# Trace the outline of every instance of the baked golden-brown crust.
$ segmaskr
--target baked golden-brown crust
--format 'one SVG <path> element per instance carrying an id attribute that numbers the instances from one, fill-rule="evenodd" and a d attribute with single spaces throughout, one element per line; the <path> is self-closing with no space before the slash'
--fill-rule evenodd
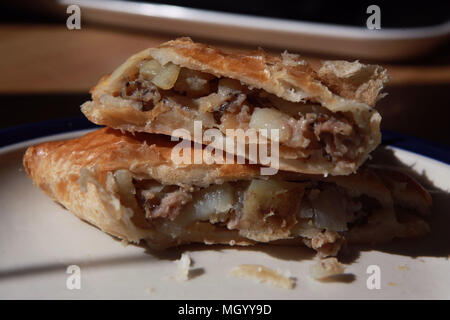
<path id="1" fill-rule="evenodd" d="M 333 92 L 342 97 L 365 103 L 370 106 L 374 106 L 377 101 L 385 95 L 380 93 L 384 85 L 388 80 L 386 70 L 379 66 L 375 65 L 368 65 L 362 64 L 357 61 L 353 62 L 343 61 L 323 61 L 317 71 L 318 79 Z"/>
<path id="2" fill-rule="evenodd" d="M 164 184 L 187 185 L 203 186 L 226 181 L 240 179 L 250 179 L 259 175 L 259 166 L 255 165 L 229 164 L 224 165 L 190 164 L 175 164 L 172 160 L 171 155 L 172 149 L 177 143 L 166 136 L 137 133 L 133 135 L 109 128 L 103 128 L 90 133 L 82 137 L 65 141 L 43 143 L 38 146 L 29 148 L 25 156 L 25 166 L 29 173 L 34 173 L 38 177 L 44 178 L 54 171 L 54 167 L 64 163 L 71 166 L 65 167 L 64 175 L 71 175 L 77 173 L 83 168 L 94 168 L 98 172 L 112 172 L 122 169 L 132 170 L 134 174 L 157 180 Z"/>
<path id="3" fill-rule="evenodd" d="M 215 165 L 195 164 L 179 166 L 172 161 L 171 152 L 174 144 L 169 137 L 146 134 L 123 134 L 119 131 L 107 127 L 90 133 L 82 137 L 70 140 L 49 142 L 28 148 L 24 157 L 24 165 L 33 182 L 52 198 L 64 206 L 80 218 L 91 223 L 107 233 L 131 242 L 147 241 L 153 247 L 166 247 L 190 242 L 217 243 L 230 243 L 240 245 L 254 244 L 256 240 L 245 237 L 236 230 L 230 230 L 222 226 L 200 221 L 181 228 L 169 219 L 148 220 L 134 197 L 133 189 L 123 193 L 115 177 L 115 172 L 122 170 L 129 171 L 133 177 L 156 180 L 165 185 L 204 186 L 231 181 L 250 180 L 254 178 L 265 178 L 260 176 L 259 166 L 234 164 Z M 352 228 L 344 236 L 351 242 L 386 242 L 395 237 L 405 237 L 422 235 L 428 231 L 428 224 L 410 212 L 402 213 L 402 220 L 397 219 L 395 204 L 403 205 L 403 199 L 396 198 L 396 194 L 390 191 L 378 171 L 362 167 L 358 174 L 336 177 L 328 177 L 287 173 L 281 172 L 270 179 L 298 181 L 311 181 L 316 180 L 335 184 L 346 190 L 349 196 L 354 197 L 366 196 L 377 200 L 381 206 L 369 218 L 367 223 Z M 310 228 L 305 234 L 312 234 L 305 243 L 318 250 L 332 250 L 331 244 L 341 241 L 336 232 L 321 234 L 320 230 Z M 408 208 L 412 210 L 430 205 L 429 195 L 423 189 L 418 193 L 414 186 L 404 191 L 417 197 L 414 203 L 410 203 Z M 397 173 L 395 180 L 405 179 L 401 173 Z"/>
<path id="4" fill-rule="evenodd" d="M 317 72 L 304 60 L 296 54 L 285 53 L 280 56 L 269 55 L 261 49 L 251 52 L 224 51 L 201 43 L 195 43 L 189 38 L 181 38 L 165 43 L 158 47 L 149 49 L 150 56 L 164 64 L 170 62 L 184 67 L 213 74 L 220 77 L 227 77 L 239 80 L 255 88 L 259 88 L 292 102 L 298 102 L 305 99 L 316 99 L 321 102 L 332 111 L 342 111 L 349 110 L 353 106 L 343 106 L 339 97 L 350 99 L 372 107 L 377 100 L 380 91 L 388 78 L 384 69 L 378 66 L 363 65 L 358 62 L 334 61 L 325 61 Z M 354 108 L 368 109 L 367 106 L 354 104 Z M 333 87 L 333 93 L 327 86 Z"/>
<path id="5" fill-rule="evenodd" d="M 280 150 L 280 170 L 314 174 L 346 175 L 354 172 L 364 162 L 371 151 L 381 142 L 380 127 L 381 115 L 372 107 L 378 99 L 383 96 L 380 92 L 388 78 L 384 69 L 378 66 L 362 64 L 358 62 L 334 61 L 325 61 L 318 67 L 313 68 L 298 55 L 286 53 L 279 56 L 269 55 L 261 49 L 253 52 L 225 51 L 193 41 L 188 38 L 181 38 L 165 43 L 156 48 L 147 49 L 131 57 L 108 77 L 103 77 L 91 91 L 93 100 L 83 104 L 82 111 L 92 122 L 133 132 L 144 132 L 171 135 L 175 129 L 185 128 L 192 132 L 193 120 L 203 120 L 205 128 L 211 127 L 209 118 L 205 117 L 201 118 L 197 112 L 174 110 L 160 106 L 148 111 L 137 110 L 125 99 L 119 97 L 120 90 L 132 75 L 138 73 L 138 63 L 146 59 L 154 59 L 163 65 L 170 62 L 188 69 L 205 72 L 220 77 L 235 79 L 252 88 L 262 89 L 283 99 L 292 102 L 314 101 L 334 113 L 339 112 L 351 115 L 359 130 L 359 134 L 367 139 L 362 151 L 351 165 L 336 165 L 326 161 L 313 161 L 309 159 L 291 159 Z"/>

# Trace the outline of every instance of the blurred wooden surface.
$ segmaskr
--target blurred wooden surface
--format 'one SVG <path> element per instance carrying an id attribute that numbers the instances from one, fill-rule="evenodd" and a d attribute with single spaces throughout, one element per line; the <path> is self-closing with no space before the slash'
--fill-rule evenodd
<path id="1" fill-rule="evenodd" d="M 110 72 L 131 54 L 166 40 L 166 38 L 155 36 L 150 37 L 88 28 L 73 31 L 69 31 L 65 26 L 10 26 L 0 26 L 0 69 L 4 75 L 0 80 L 0 93 L 77 92 L 87 92 L 98 80 L 104 74 Z"/>
<path id="2" fill-rule="evenodd" d="M 120 32 L 103 28 L 87 27 L 80 30 L 69 31 L 63 26 L 48 25 L 50 26 L 32 25 L 26 26 L 4 25 L 0 27 L 0 69 L 2 73 L 0 80 L 0 93 L 77 92 L 85 92 L 96 83 L 103 74 L 110 72 L 133 53 L 168 40 L 174 36 L 154 34 L 149 35 Z M 412 84 L 429 84 L 450 83 L 450 65 L 443 66 L 437 65 L 426 66 L 420 65 L 385 65 L 388 69 L 391 76 L 391 85 Z"/>
<path id="3" fill-rule="evenodd" d="M 78 106 L 88 95 L 88 90 L 95 85 L 101 76 L 112 71 L 130 55 L 147 47 L 151 47 L 175 37 L 171 35 L 153 34 L 146 34 L 135 32 L 126 32 L 112 29 L 86 26 L 81 30 L 68 31 L 64 25 L 4 25 L 0 26 L 0 94 L 3 98 L 0 115 L 12 115 L 13 121 L 2 119 L 0 128 L 49 117 L 79 114 Z M 378 108 L 384 117 L 383 128 L 419 136 L 450 145 L 450 73 L 450 59 L 444 57 L 444 63 L 407 62 L 382 65 L 388 69 L 391 81 L 386 90 L 390 95 L 379 102 Z M 43 96 L 47 97 L 34 105 L 40 105 L 46 111 L 37 118 L 28 118 L 14 110 L 15 103 L 23 107 L 29 104 L 27 97 L 38 99 Z M 60 104 L 62 100 L 66 105 L 51 106 L 52 96 L 60 97 L 53 102 Z M 52 112 L 52 108 L 59 108 L 67 111 Z M 313 60 L 320 58 L 312 56 L 305 56 Z"/>

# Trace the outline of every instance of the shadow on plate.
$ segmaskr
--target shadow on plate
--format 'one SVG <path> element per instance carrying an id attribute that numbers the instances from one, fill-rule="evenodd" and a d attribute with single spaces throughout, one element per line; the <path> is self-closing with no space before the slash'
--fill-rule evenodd
<path id="1" fill-rule="evenodd" d="M 57 272 L 65 275 L 68 265 L 67 263 L 47 263 L 49 264 L 36 265 L 25 267 L 14 268 L 6 270 L 0 270 L 0 282 L 3 280 L 9 280 L 17 277 L 34 276 L 38 274 Z M 90 261 L 76 262 L 77 265 L 83 270 L 94 268 L 108 267 L 120 265 L 134 265 L 137 263 L 148 263 L 150 257 L 146 255 L 126 255 L 128 256 L 114 257 L 94 258 Z M 196 274 L 200 274 L 202 273 L 196 270 Z"/>
<path id="2" fill-rule="evenodd" d="M 450 255 L 450 193 L 437 187 L 428 177 L 426 172 L 419 173 L 413 170 L 410 166 L 406 165 L 395 156 L 391 148 L 380 147 L 372 154 L 372 158 L 367 165 L 376 165 L 380 164 L 391 167 L 404 172 L 418 181 L 428 190 L 432 197 L 433 203 L 430 216 L 425 218 L 430 227 L 431 232 L 423 237 L 407 239 L 395 239 L 390 244 L 376 245 L 354 245 L 350 246 L 343 251 L 340 258 L 342 262 L 350 263 L 357 260 L 361 251 L 366 251 L 375 250 L 398 255 L 408 256 L 413 258 L 422 257 L 443 257 L 448 259 Z"/>
<path id="3" fill-rule="evenodd" d="M 262 252 L 270 256 L 281 260 L 292 261 L 299 261 L 311 259 L 315 256 L 315 252 L 307 247 L 301 246 L 300 247 L 294 246 L 259 244 L 248 246 L 233 246 L 217 244 L 210 245 L 198 244 L 189 244 L 171 248 L 163 250 L 156 250 L 146 247 L 146 253 L 147 253 L 159 259 L 173 261 L 179 259 L 182 253 L 186 251 L 196 252 L 213 250 L 219 252 L 237 250 L 237 251 L 258 252 Z"/>

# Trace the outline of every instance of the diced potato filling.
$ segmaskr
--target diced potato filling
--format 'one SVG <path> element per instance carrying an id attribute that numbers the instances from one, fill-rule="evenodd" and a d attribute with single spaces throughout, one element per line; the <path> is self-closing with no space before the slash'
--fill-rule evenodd
<path id="1" fill-rule="evenodd" d="M 155 60 L 148 60 L 150 61 L 145 61 L 140 65 L 139 72 L 143 79 L 147 80 L 151 80 L 162 71 L 163 67 L 160 63 Z"/>
<path id="2" fill-rule="evenodd" d="M 184 215 L 180 217 L 183 221 L 185 223 L 196 221 L 206 221 L 210 220 L 214 222 L 228 219 L 227 215 L 232 210 L 237 200 L 235 197 L 235 191 L 229 183 L 225 183 L 221 185 L 216 185 L 197 191 L 194 196 L 193 201 L 186 206 Z"/>
<path id="3" fill-rule="evenodd" d="M 262 134 L 269 138 L 271 137 L 271 130 L 278 130 L 279 138 L 279 142 L 283 143 L 288 142 L 292 134 L 290 128 L 288 124 L 289 116 L 275 109 L 269 108 L 255 108 L 253 113 L 249 124 L 250 128 L 257 129 L 267 129 L 267 131 L 262 131 Z"/>
<path id="4" fill-rule="evenodd" d="M 176 65 L 170 63 L 166 66 L 164 66 L 162 71 L 155 76 L 152 80 L 153 83 L 158 87 L 164 90 L 168 90 L 172 88 L 177 80 L 180 71 L 180 67 Z"/>

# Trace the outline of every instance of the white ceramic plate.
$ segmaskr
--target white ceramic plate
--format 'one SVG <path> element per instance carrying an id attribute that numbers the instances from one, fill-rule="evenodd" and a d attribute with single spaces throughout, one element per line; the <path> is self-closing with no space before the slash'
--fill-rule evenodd
<path id="1" fill-rule="evenodd" d="M 345 276 L 340 281 L 325 283 L 317 282 L 308 276 L 309 267 L 314 263 L 312 252 L 307 248 L 261 246 L 246 248 L 230 248 L 223 246 L 187 246 L 158 253 L 148 252 L 145 248 L 122 244 L 90 225 L 81 221 L 45 196 L 39 189 L 33 186 L 22 166 L 22 157 L 26 146 L 44 141 L 77 136 L 83 132 L 79 131 L 25 142 L 0 149 L 0 299 L 47 299 L 51 298 L 66 299 L 128 298 L 143 299 L 410 299 L 450 299 L 450 263 L 448 259 L 450 252 L 450 199 L 447 192 L 450 188 L 450 166 L 416 154 L 398 149 L 393 149 L 397 157 L 418 172 L 423 172 L 441 191 L 433 192 L 434 205 L 431 235 L 423 239 L 407 241 L 397 241 L 393 244 L 373 250 L 366 248 L 353 249 L 354 256 L 350 257 Z M 274 269 L 289 270 L 297 280 L 295 290 L 286 290 L 230 276 L 230 269 L 241 264 L 260 264 Z M 194 263 L 192 267 L 192 279 L 186 282 L 180 282 L 171 278 L 178 271 L 173 261 L 179 258 L 182 252 L 188 252 Z M 69 265 L 78 265 L 81 270 L 81 289 L 70 290 L 65 286 L 69 276 L 66 272 Z M 369 290 L 367 286 L 367 268 L 371 265 L 379 265 L 381 288 Z"/>

